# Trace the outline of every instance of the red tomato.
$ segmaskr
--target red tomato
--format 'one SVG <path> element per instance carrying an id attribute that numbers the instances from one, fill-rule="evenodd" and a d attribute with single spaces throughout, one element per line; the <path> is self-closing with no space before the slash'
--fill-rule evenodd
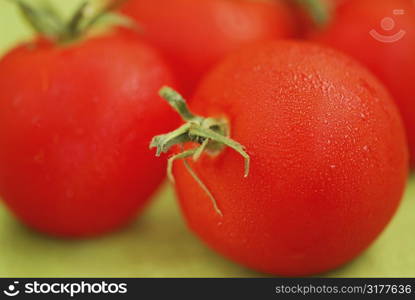
<path id="1" fill-rule="evenodd" d="M 243 160 L 238 153 L 228 147 L 215 157 L 206 153 L 197 162 L 187 161 L 215 199 L 224 217 L 214 211 L 211 199 L 189 173 L 182 161 L 176 162 L 174 169 L 178 197 L 189 226 L 210 246 L 229 258 L 257 270 L 280 275 L 298 276 L 318 273 L 335 268 L 347 262 L 366 249 L 381 232 L 394 214 L 402 196 L 408 173 L 408 156 L 404 130 L 397 110 L 385 88 L 365 69 L 347 57 L 333 50 L 312 44 L 286 41 L 254 46 L 232 55 L 211 72 L 202 83 L 191 103 L 192 111 L 200 116 L 228 119 L 231 138 L 243 144 L 251 159 L 251 171 L 246 179 L 243 173 Z"/>
<path id="2" fill-rule="evenodd" d="M 177 121 L 176 117 L 159 97 L 157 93 L 161 85 L 172 82 L 171 74 L 157 53 L 145 43 L 127 36 L 114 33 L 65 46 L 58 45 L 42 40 L 21 46 L 7 54 L 0 62 L 0 190 L 5 202 L 17 217 L 29 226 L 46 233 L 61 236 L 81 237 L 95 235 L 116 229 L 132 220 L 143 207 L 165 175 L 165 164 L 155 159 L 148 150 L 148 144 L 154 134 L 170 129 Z"/>
<path id="3" fill-rule="evenodd" d="M 373 71 L 389 89 L 400 109 L 406 126 L 413 164 L 415 157 L 415 106 L 414 102 L 415 92 L 415 85 L 413 81 L 415 77 L 415 2 L 411 0 L 384 0 L 380 1 L 370 0 L 346 0 L 339 6 L 331 24 L 321 32 L 314 36 L 315 40 L 343 51 L 357 59 Z"/>
<path id="4" fill-rule="evenodd" d="M 225 55 L 248 43 L 278 38 L 293 37 L 296 33 L 294 17 L 290 7 L 282 1 L 216 0 L 129 0 L 123 8 L 122 12 L 134 18 L 143 29 L 143 36 L 163 51 L 172 65 L 183 85 L 182 89 L 186 95 L 194 90 L 196 84 L 204 73 L 214 64 Z"/>

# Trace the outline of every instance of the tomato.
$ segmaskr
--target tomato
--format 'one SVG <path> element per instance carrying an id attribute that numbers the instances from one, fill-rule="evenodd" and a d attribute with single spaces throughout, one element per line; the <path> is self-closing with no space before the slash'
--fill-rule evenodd
<path id="1" fill-rule="evenodd" d="M 0 62 L 0 192 L 6 204 L 18 218 L 31 227 L 43 232 L 59 236 L 79 237 L 92 236 L 114 230 L 134 219 L 144 206 L 165 175 L 165 163 L 155 160 L 148 150 L 148 144 L 152 136 L 174 127 L 178 119 L 159 97 L 157 92 L 162 84 L 173 84 L 173 79 L 166 65 L 154 49 L 146 43 L 128 35 L 114 32 L 66 45 L 60 45 L 41 38 L 11 51 Z"/>
<path id="2" fill-rule="evenodd" d="M 415 76 L 415 2 L 411 0 L 384 0 L 380 1 L 370 0 L 346 0 L 338 7 L 331 23 L 323 30 L 314 34 L 312 39 L 340 50 L 356 58 L 378 76 L 389 89 L 398 105 L 406 126 L 413 164 L 415 157 L 415 107 L 414 103 L 415 87 L 413 80 Z"/>
<path id="3" fill-rule="evenodd" d="M 272 39 L 296 36 L 296 27 L 294 17 L 290 6 L 283 1 L 274 0 L 270 1 L 235 0 L 131 0 L 122 8 L 122 12 L 135 19 L 141 28 L 143 36 L 163 51 L 182 84 L 181 90 L 186 94 L 190 94 L 204 73 L 222 57 L 248 43 Z"/>
<path id="4" fill-rule="evenodd" d="M 372 74 L 351 59 L 331 49 L 303 42 L 281 41 L 252 46 L 230 56 L 212 71 L 202 82 L 190 104 L 192 111 L 199 116 L 212 118 L 218 122 L 197 117 L 192 122 L 187 133 L 193 143 L 185 143 L 188 152 L 197 143 L 205 143 L 207 135 L 197 133 L 198 124 L 215 124 L 209 130 L 214 130 L 225 122 L 230 132 L 230 138 L 244 146 L 251 163 L 249 175 L 244 179 L 242 152 L 238 145 L 231 146 L 240 153 L 228 147 L 218 151 L 218 142 L 208 142 L 200 159 L 175 162 L 173 170 L 178 198 L 189 227 L 211 247 L 231 259 L 257 270 L 278 275 L 299 276 L 320 273 L 337 267 L 351 260 L 368 247 L 382 231 L 396 211 L 405 186 L 408 172 L 408 151 L 402 123 L 398 111 L 386 90 Z M 162 141 L 167 135 L 154 138 L 152 146 Z"/>

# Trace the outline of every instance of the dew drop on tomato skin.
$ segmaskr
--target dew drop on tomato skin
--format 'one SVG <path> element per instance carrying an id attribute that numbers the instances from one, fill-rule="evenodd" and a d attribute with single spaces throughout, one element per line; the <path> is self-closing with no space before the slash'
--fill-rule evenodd
<path id="1" fill-rule="evenodd" d="M 333 14 L 333 20 L 323 28 L 310 34 L 310 39 L 339 50 L 355 58 L 371 70 L 388 88 L 399 108 L 406 128 L 411 156 L 415 158 L 415 107 L 414 103 L 415 87 L 413 80 L 415 73 L 415 2 L 411 0 L 343 0 Z M 374 30 L 392 41 L 385 43 L 378 40 L 369 33 Z M 404 36 L 399 39 L 398 32 L 405 32 Z M 412 166 L 415 162 L 412 157 Z"/>
<path id="2" fill-rule="evenodd" d="M 195 113 L 205 116 L 226 116 L 231 125 L 231 137 L 245 146 L 251 157 L 251 171 L 247 179 L 243 177 L 243 158 L 228 148 L 216 157 L 204 156 L 192 166 L 216 199 L 225 217 L 216 214 L 209 199 L 192 178 L 180 162 L 175 165 L 176 189 L 188 226 L 210 246 L 227 257 L 257 270 L 278 275 L 300 276 L 320 273 L 337 267 L 351 260 L 367 248 L 386 226 L 398 207 L 406 182 L 408 171 L 408 159 L 407 146 L 400 116 L 385 88 L 365 69 L 349 58 L 333 50 L 308 43 L 288 42 L 270 43 L 249 48 L 230 56 L 205 78 L 191 102 L 191 108 Z"/>

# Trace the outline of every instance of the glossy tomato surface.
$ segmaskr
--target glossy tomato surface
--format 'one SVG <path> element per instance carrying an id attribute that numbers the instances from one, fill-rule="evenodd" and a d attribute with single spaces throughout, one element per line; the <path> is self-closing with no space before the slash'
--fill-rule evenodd
<path id="1" fill-rule="evenodd" d="M 390 91 L 399 107 L 405 123 L 412 157 L 412 163 L 415 163 L 415 86 L 413 82 L 415 77 L 415 1 L 411 0 L 343 0 L 333 16 L 333 20 L 323 31 L 314 34 L 313 39 L 347 53 L 357 59 L 377 75 Z"/>
<path id="2" fill-rule="evenodd" d="M 216 213 L 208 196 L 189 174 L 182 162 L 176 162 L 174 170 L 177 193 L 188 224 L 207 244 L 229 258 L 257 270 L 279 275 L 299 276 L 320 273 L 337 267 L 351 260 L 368 247 L 382 231 L 397 209 L 405 186 L 408 172 L 408 151 L 401 119 L 393 102 L 386 90 L 371 73 L 351 59 L 331 49 L 307 43 L 286 41 L 254 46 L 230 56 L 205 78 L 191 103 L 192 110 L 199 115 L 228 119 L 230 125 L 231 137 L 245 146 L 251 158 L 251 171 L 246 179 L 243 175 L 243 158 L 229 147 L 215 157 L 205 153 L 199 161 L 189 163 L 213 195 L 223 213 L 223 217 Z"/>
<path id="3" fill-rule="evenodd" d="M 155 44 L 167 57 L 182 84 L 181 92 L 188 95 L 193 91 L 201 76 L 225 55 L 249 43 L 272 39 L 291 37 L 296 34 L 295 21 L 291 9 L 288 4 L 281 0 L 264 1 L 238 0 L 129 0 L 122 9 L 123 13 L 134 18 L 142 30 L 143 37 Z"/>
<path id="4" fill-rule="evenodd" d="M 134 218 L 165 176 L 165 164 L 155 158 L 147 147 L 153 135 L 171 129 L 177 120 L 174 114 L 158 96 L 158 89 L 165 84 L 173 84 L 171 74 L 155 50 L 146 44 L 123 34 L 114 33 L 65 46 L 59 46 L 43 40 L 18 47 L 6 55 L 0 62 L 0 190 L 2 198 L 15 215 L 30 227 L 53 235 L 74 237 L 95 235 L 116 229 Z"/>

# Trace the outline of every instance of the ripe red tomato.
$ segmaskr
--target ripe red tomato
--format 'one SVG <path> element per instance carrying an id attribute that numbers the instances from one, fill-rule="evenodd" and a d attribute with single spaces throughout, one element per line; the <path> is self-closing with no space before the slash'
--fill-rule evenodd
<path id="1" fill-rule="evenodd" d="M 332 22 L 323 31 L 312 36 L 315 40 L 343 51 L 357 59 L 374 72 L 389 89 L 399 107 L 406 126 L 413 164 L 415 161 L 415 107 L 414 103 L 415 91 L 415 85 L 413 81 L 415 77 L 415 2 L 411 0 L 384 0 L 380 1 L 370 0 L 345 0 L 337 9 Z"/>
<path id="2" fill-rule="evenodd" d="M 272 39 L 291 37 L 296 34 L 295 22 L 290 6 L 282 0 L 265 1 L 236 0 L 131 0 L 121 9 L 123 13 L 134 18 L 143 29 L 143 36 L 162 50 L 172 65 L 183 85 L 181 91 L 187 94 L 194 90 L 195 86 L 204 73 L 214 64 L 225 55 L 248 43 Z"/>
<path id="3" fill-rule="evenodd" d="M 386 90 L 368 71 L 347 57 L 333 50 L 312 44 L 286 41 L 254 46 L 232 55 L 211 72 L 203 81 L 191 103 L 191 110 L 198 115 L 228 120 L 231 138 L 244 145 L 251 159 L 251 169 L 248 177 L 244 178 L 243 161 L 237 152 L 227 148 L 215 155 L 204 154 L 196 163 L 189 159 L 188 163 L 214 197 L 223 216 L 215 212 L 210 198 L 190 174 L 184 162 L 175 162 L 174 173 L 178 197 L 189 226 L 210 246 L 231 259 L 255 269 L 273 274 L 295 276 L 319 273 L 340 266 L 358 255 L 380 234 L 397 209 L 405 186 L 408 172 L 408 155 L 404 131 L 398 111 Z M 192 141 L 204 141 L 193 136 Z"/>
<path id="4" fill-rule="evenodd" d="M 155 160 L 147 148 L 152 136 L 174 127 L 178 119 L 159 97 L 157 93 L 161 85 L 172 83 L 172 77 L 165 64 L 153 48 L 143 42 L 123 34 L 113 33 L 64 46 L 41 39 L 14 49 L 0 61 L 0 190 L 6 204 L 18 218 L 31 227 L 46 233 L 61 236 L 81 237 L 99 234 L 116 229 L 133 219 L 165 176 L 165 163 Z"/>

